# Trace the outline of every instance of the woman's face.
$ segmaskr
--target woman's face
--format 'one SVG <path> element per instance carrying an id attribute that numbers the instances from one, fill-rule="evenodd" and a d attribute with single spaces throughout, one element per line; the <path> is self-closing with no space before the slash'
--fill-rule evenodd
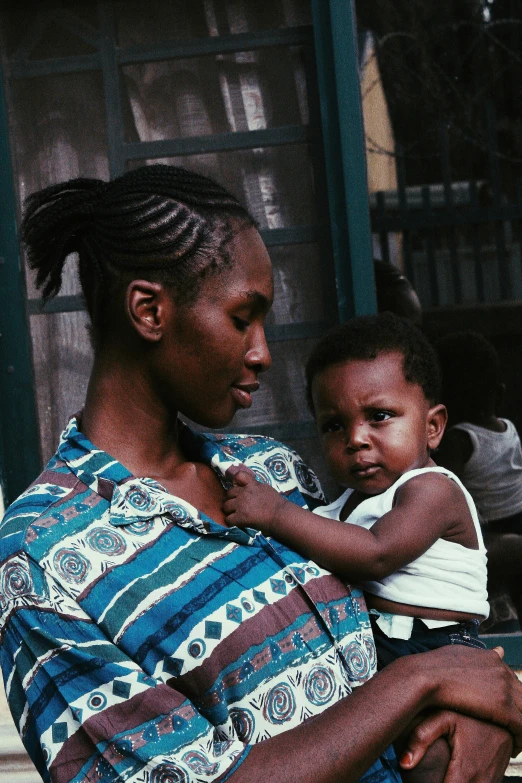
<path id="1" fill-rule="evenodd" d="M 207 427 L 223 427 L 229 423 L 239 408 L 249 408 L 252 403 L 252 394 L 259 386 L 258 375 L 269 368 L 271 361 L 264 331 L 264 321 L 273 299 L 272 267 L 267 251 L 258 232 L 252 227 L 240 231 L 228 246 L 232 261 L 226 269 L 203 280 L 197 299 L 190 305 L 181 306 L 173 304 L 155 363 L 155 374 L 161 396 L 170 409 L 178 411 L 197 423 Z"/>

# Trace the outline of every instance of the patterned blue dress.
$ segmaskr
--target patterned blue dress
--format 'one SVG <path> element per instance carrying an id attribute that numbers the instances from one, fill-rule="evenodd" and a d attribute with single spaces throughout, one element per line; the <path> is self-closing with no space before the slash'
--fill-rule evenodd
<path id="1" fill-rule="evenodd" d="M 27 749 L 44 780 L 59 783 L 83 782 L 204 783 L 225 780 L 244 760 L 253 744 L 288 730 L 318 714 L 365 682 L 375 671 L 375 649 L 362 594 L 284 546 L 257 533 L 219 525 L 150 478 L 138 478 L 83 437 L 73 417 L 62 436 L 57 453 L 34 484 L 8 510 L 0 527 L 0 660 L 12 714 Z M 317 480 L 296 454 L 278 442 L 264 437 L 200 434 L 181 424 L 182 447 L 189 458 L 209 464 L 221 478 L 231 464 L 243 462 L 294 503 L 312 508 L 324 501 Z M 362 779 L 367 783 L 400 781 L 392 751 L 387 752 Z"/>

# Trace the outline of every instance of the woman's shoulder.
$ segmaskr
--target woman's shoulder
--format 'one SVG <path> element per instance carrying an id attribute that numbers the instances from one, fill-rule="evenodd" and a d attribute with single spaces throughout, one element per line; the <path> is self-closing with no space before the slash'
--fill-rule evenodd
<path id="1" fill-rule="evenodd" d="M 22 549 L 26 542 L 28 529 L 44 516 L 52 511 L 52 507 L 60 500 L 61 501 L 73 491 L 78 482 L 77 478 L 68 471 L 63 464 L 53 460 L 26 490 L 10 504 L 0 522 L 0 560 L 16 550 Z"/>

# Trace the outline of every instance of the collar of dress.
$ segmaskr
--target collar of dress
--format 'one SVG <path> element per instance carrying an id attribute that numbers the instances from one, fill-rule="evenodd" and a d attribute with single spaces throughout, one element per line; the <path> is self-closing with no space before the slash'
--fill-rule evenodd
<path id="1" fill-rule="evenodd" d="M 78 416 L 73 416 L 62 434 L 57 453 L 48 467 L 59 469 L 59 463 L 63 463 L 81 482 L 110 503 L 110 524 L 117 526 L 139 524 L 158 515 L 168 515 L 178 525 L 200 534 L 207 534 L 211 532 L 215 535 L 238 539 L 238 543 L 251 543 L 253 539 L 249 534 L 237 528 L 225 528 L 216 523 L 185 500 L 173 496 L 156 480 L 146 477 L 137 478 L 119 462 L 90 442 L 78 429 Z M 194 432 L 184 423 L 180 421 L 180 440 L 187 454 L 193 459 L 211 466 L 225 486 L 224 472 L 233 464 L 238 464 L 242 461 L 234 456 L 233 444 L 242 436 Z"/>

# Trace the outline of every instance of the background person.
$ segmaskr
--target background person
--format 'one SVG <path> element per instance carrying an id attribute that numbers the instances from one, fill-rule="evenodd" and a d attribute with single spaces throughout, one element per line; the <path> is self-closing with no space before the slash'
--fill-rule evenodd
<path id="1" fill-rule="evenodd" d="M 513 422 L 498 416 L 505 390 L 501 377 L 500 360 L 492 344 L 480 334 L 472 331 L 450 333 L 436 343 L 443 376 L 442 398 L 447 406 L 449 417 L 449 427 L 436 458 L 456 473 L 475 500 L 486 539 L 490 580 L 494 584 L 506 583 L 520 620 L 522 616 L 522 585 L 520 576 L 522 559 L 522 448 L 519 436 Z"/>
<path id="2" fill-rule="evenodd" d="M 94 363 L 83 412 L 68 423 L 56 453 L 40 477 L 9 509 L 0 527 L 1 663 L 12 713 L 27 748 L 45 781 L 131 780 L 230 781 L 397 781 L 393 754 L 385 749 L 416 715 L 424 717 L 403 763 L 410 767 L 438 736 L 447 736 L 453 749 L 448 782 L 471 778 L 488 783 L 499 779 L 511 750 L 522 746 L 522 686 L 495 653 L 453 647 L 398 661 L 374 677 L 374 646 L 362 595 L 282 545 L 226 526 L 223 511 L 225 469 L 241 461 L 303 507 L 325 502 L 315 478 L 294 453 L 271 439 L 197 433 L 178 421 L 178 411 L 207 428 L 227 425 L 238 408 L 250 407 L 260 373 L 270 366 L 263 322 L 273 296 L 270 260 L 248 213 L 216 183 L 181 169 L 154 165 L 132 171 L 113 181 L 75 180 L 46 189 L 30 198 L 22 232 L 44 296 L 58 292 L 66 255 L 78 251 L 80 279 L 92 324 Z"/>
<path id="3" fill-rule="evenodd" d="M 374 268 L 377 308 L 378 313 L 391 312 L 409 320 L 418 325 L 422 322 L 422 307 L 418 296 L 410 281 L 395 265 L 375 258 L 373 262 Z"/>

